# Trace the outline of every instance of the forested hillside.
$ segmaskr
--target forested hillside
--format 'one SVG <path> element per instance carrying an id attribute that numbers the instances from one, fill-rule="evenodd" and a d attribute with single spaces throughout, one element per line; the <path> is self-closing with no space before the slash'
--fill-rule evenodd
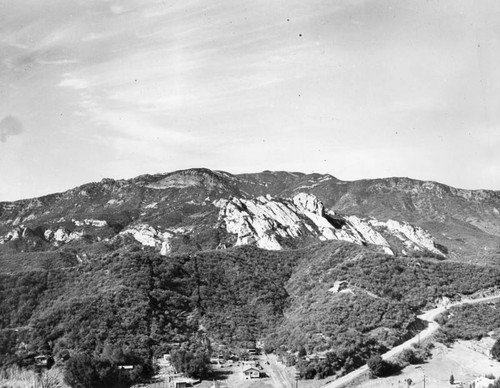
<path id="1" fill-rule="evenodd" d="M 123 247 L 96 260 L 66 268 L 27 271 L 0 275 L 0 344 L 2 364 L 29 364 L 35 354 L 51 354 L 60 362 L 83 352 L 98 358 L 117 348 L 147 364 L 156 356 L 177 348 L 197 348 L 208 354 L 215 344 L 222 344 L 234 349 L 244 349 L 255 345 L 258 340 L 264 341 L 266 348 L 296 351 L 303 347 L 309 352 L 324 351 L 335 352 L 342 368 L 348 370 L 364 362 L 369 357 L 403 340 L 418 324 L 415 316 L 420 309 L 432 305 L 436 298 L 471 293 L 500 283 L 500 270 L 496 268 L 446 262 L 433 259 L 408 260 L 387 256 L 369 248 L 343 242 L 331 242 L 291 251 L 268 251 L 249 246 L 226 250 L 208 251 L 163 257 L 153 250 L 134 245 Z M 339 279 L 346 282 L 346 289 L 334 294 L 331 289 Z"/>
<path id="2" fill-rule="evenodd" d="M 212 251 L 164 258 L 151 251 L 136 249 L 112 254 L 90 263 L 70 268 L 46 271 L 42 270 L 0 275 L 0 324 L 2 338 L 3 364 L 18 361 L 24 357 L 40 353 L 50 353 L 61 359 L 73 352 L 102 353 L 107 344 L 118 345 L 131 349 L 145 360 L 181 344 L 189 342 L 199 335 L 235 345 L 246 346 L 266 334 L 281 317 L 287 303 L 288 296 L 285 286 L 301 253 L 270 252 L 248 247 L 228 251 Z"/>

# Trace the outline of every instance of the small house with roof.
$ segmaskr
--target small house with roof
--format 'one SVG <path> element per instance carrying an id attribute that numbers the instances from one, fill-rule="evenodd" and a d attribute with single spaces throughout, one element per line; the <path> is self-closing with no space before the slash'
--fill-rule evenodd
<path id="1" fill-rule="evenodd" d="M 243 371 L 244 376 L 245 380 L 254 379 L 256 379 L 260 378 L 260 370 L 254 367 L 251 367 L 244 370 Z"/>
<path id="2" fill-rule="evenodd" d="M 34 357 L 35 362 L 35 366 L 40 367 L 44 367 L 49 368 L 53 362 L 53 360 L 50 356 L 44 355 L 39 355 Z"/>

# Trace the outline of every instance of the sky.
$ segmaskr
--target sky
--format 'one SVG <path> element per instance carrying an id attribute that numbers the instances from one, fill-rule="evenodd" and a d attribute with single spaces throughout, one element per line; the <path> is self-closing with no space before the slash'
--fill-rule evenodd
<path id="1" fill-rule="evenodd" d="M 466 189 L 500 189 L 500 3 L 496 1 L 421 0 L 367 1 L 305 0 L 196 0 L 0 0 L 0 202 L 59 192 L 106 177 L 118 179 L 195 167 L 203 167 L 237 173 L 276 170 L 328 173 L 345 180 L 399 176 L 431 180 Z"/>

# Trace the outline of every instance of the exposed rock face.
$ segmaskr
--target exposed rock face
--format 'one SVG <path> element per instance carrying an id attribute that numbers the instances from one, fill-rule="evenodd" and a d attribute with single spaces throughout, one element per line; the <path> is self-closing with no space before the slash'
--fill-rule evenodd
<path id="1" fill-rule="evenodd" d="M 308 212 L 321 217 L 324 213 L 324 206 L 315 196 L 308 194 L 302 192 L 296 195 L 292 199 L 293 203 L 303 212 Z"/>
<path id="2" fill-rule="evenodd" d="M 253 199 L 233 198 L 229 200 L 222 199 L 214 202 L 215 206 L 219 208 L 219 221 L 225 225 L 227 232 L 237 235 L 236 245 L 256 244 L 260 248 L 275 250 L 282 249 L 281 241 L 288 238 L 311 237 L 321 240 L 341 240 L 355 243 L 360 245 L 367 244 L 380 245 L 387 254 L 394 254 L 393 249 L 385 237 L 389 235 L 395 237 L 402 242 L 409 251 L 428 251 L 437 255 L 444 256 L 443 252 L 436 248 L 432 236 L 421 228 L 391 220 L 384 222 L 373 219 L 365 219 L 354 216 L 339 216 L 332 212 L 325 212 L 323 205 L 315 196 L 300 192 L 291 199 L 274 199 L 269 196 Z"/>
<path id="3" fill-rule="evenodd" d="M 163 189 L 176 188 L 180 189 L 192 187 L 221 188 L 225 186 L 225 179 L 231 178 L 231 175 L 226 173 L 201 169 L 193 169 L 191 170 L 187 170 L 175 172 L 167 175 L 145 185 L 145 186 L 149 188 L 162 190 Z"/>
<path id="4" fill-rule="evenodd" d="M 0 237 L 0 244 L 2 244 L 8 241 L 14 241 L 19 239 L 23 237 L 26 233 L 26 229 L 22 226 L 21 226 L 12 230 L 2 237 Z"/>
<path id="5" fill-rule="evenodd" d="M 228 173 L 200 168 L 161 174 L 140 176 L 129 180 L 104 179 L 100 182 L 89 183 L 62 193 L 12 202 L 0 202 L 0 244 L 24 239 L 38 250 L 51 249 L 85 235 L 84 245 L 113 238 L 120 231 L 142 224 L 154 225 L 158 233 L 177 230 L 181 227 L 193 229 L 188 239 L 175 238 L 185 232 L 175 231 L 173 240 L 164 241 L 160 236 L 154 246 L 166 253 L 170 243 L 174 252 L 182 246 L 193 244 L 193 249 L 204 249 L 253 243 L 267 249 L 294 248 L 319 240 L 339 239 L 360 244 L 377 244 L 388 253 L 412 255 L 430 253 L 439 254 L 440 248 L 452 260 L 497 263 L 500 258 L 500 191 L 458 189 L 434 182 L 419 181 L 407 178 L 390 178 L 353 181 L 342 181 L 330 175 L 280 171 L 233 175 Z M 3 245 L 0 251 L 25 249 L 24 243 Z M 218 217 L 225 230 L 212 229 Z M 291 198 L 286 200 L 272 198 Z"/>
<path id="6" fill-rule="evenodd" d="M 71 232 L 62 227 L 57 228 L 59 229 L 53 230 L 49 228 L 45 230 L 42 235 L 44 239 L 48 242 L 52 242 L 57 245 L 63 243 L 68 243 L 68 242 L 80 239 L 83 235 L 83 231 L 77 231 Z M 10 241 L 14 241 L 37 235 L 38 234 L 30 229 L 23 226 L 19 226 L 6 234 L 6 235 L 0 238 L 0 245 Z"/>
<path id="7" fill-rule="evenodd" d="M 108 223 L 106 221 L 102 220 L 88 219 L 84 219 L 83 221 L 79 221 L 74 219 L 71 221 L 77 226 L 87 226 L 100 227 L 104 227 L 108 226 Z"/>
<path id="8" fill-rule="evenodd" d="M 420 227 L 411 225 L 405 222 L 400 222 L 393 220 L 389 220 L 385 222 L 378 221 L 374 219 L 368 221 L 371 226 L 379 228 L 386 228 L 388 232 L 402 241 L 407 248 L 415 250 L 428 251 L 438 255 L 443 255 L 443 253 L 437 248 L 431 235 L 426 231 Z"/>
<path id="9" fill-rule="evenodd" d="M 48 241 L 52 241 L 52 240 L 58 243 L 68 243 L 68 242 L 80 239 L 83 235 L 83 231 L 78 231 L 70 232 L 64 228 L 60 227 L 62 228 L 58 228 L 54 233 L 51 229 L 46 230 L 44 235 L 45 235 L 47 239 L 47 236 L 49 236 Z"/>
<path id="10" fill-rule="evenodd" d="M 142 244 L 142 245 L 157 248 L 163 256 L 167 255 L 170 251 L 170 244 L 169 240 L 175 235 L 168 231 L 161 232 L 161 231 L 149 225 L 145 224 L 138 224 L 123 231 L 119 234 L 128 234 L 132 235 L 134 239 Z"/>

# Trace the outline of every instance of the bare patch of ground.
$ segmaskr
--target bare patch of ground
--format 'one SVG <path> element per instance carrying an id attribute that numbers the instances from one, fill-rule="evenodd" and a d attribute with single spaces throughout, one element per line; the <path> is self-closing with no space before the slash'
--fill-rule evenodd
<path id="1" fill-rule="evenodd" d="M 472 381 L 479 377 L 487 374 L 491 374 L 498 378 L 500 375 L 500 362 L 490 359 L 487 355 L 489 350 L 494 342 L 492 338 L 487 338 L 481 341 L 458 341 L 450 348 L 438 343 L 433 350 L 432 358 L 425 363 L 420 365 L 412 365 L 405 368 L 399 375 L 390 377 L 367 381 L 359 385 L 360 388 L 382 388 L 395 387 L 399 388 L 408 387 L 406 380 L 411 378 L 412 384 L 410 387 L 423 387 L 425 377 L 425 388 L 439 388 L 450 386 L 450 375 L 453 374 L 456 383 L 460 382 L 465 383 L 467 387 Z"/>

